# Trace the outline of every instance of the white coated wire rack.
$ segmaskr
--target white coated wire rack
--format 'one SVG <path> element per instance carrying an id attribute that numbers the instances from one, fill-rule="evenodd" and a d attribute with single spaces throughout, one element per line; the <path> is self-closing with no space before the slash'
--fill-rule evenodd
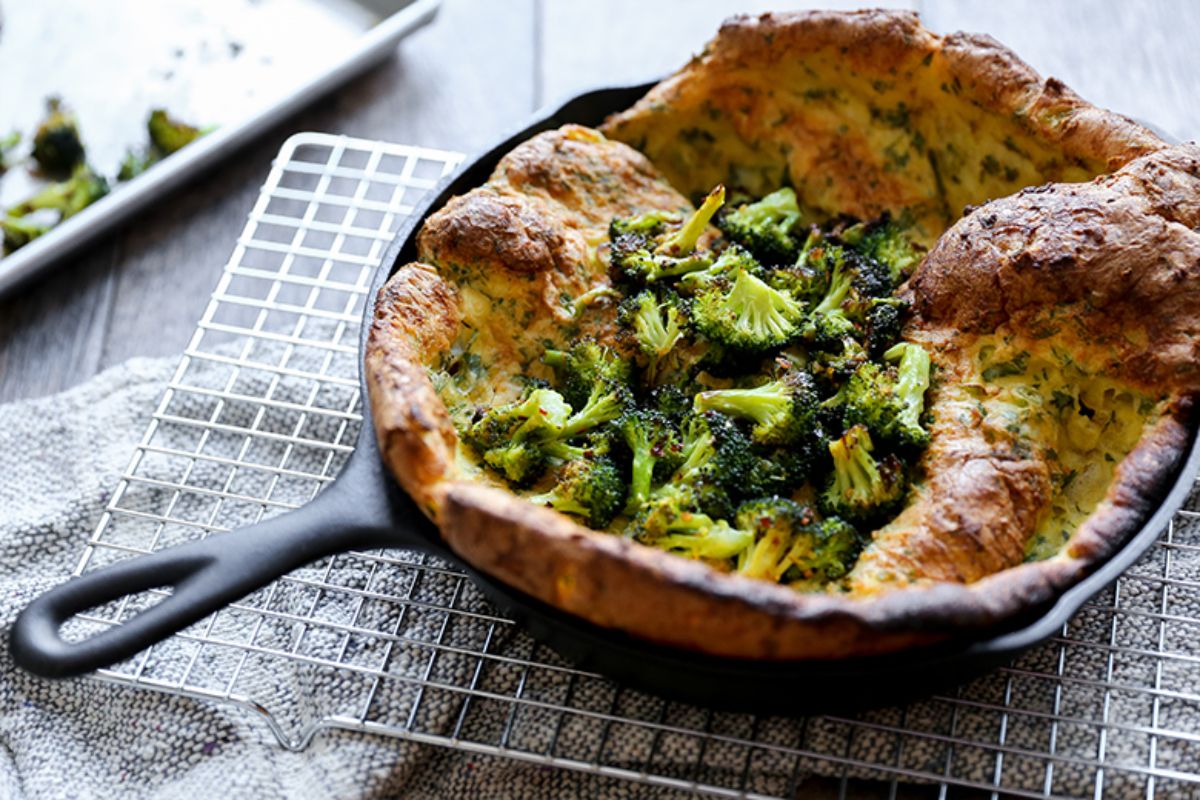
<path id="1" fill-rule="evenodd" d="M 347 553 L 298 571 L 132 659 L 100 673 L 101 679 L 240 706 L 259 714 L 285 747 L 301 750 L 324 728 L 345 728 L 727 797 L 861 796 L 880 797 L 1200 797 L 1200 504 L 1194 496 L 1153 550 L 1111 588 L 1092 601 L 1052 640 L 1008 666 L 942 697 L 846 717 L 780 718 L 717 712 L 652 697 L 572 667 L 496 613 L 459 571 L 432 558 L 391 550 Z M 415 200 L 461 161 L 455 153 L 306 133 L 288 140 L 274 166 L 197 330 L 78 565 L 77 572 L 244 524 L 304 503 L 337 474 L 359 427 L 357 338 L 372 270 Z M 78 616 L 71 627 L 77 633 L 118 623 L 155 598 L 151 592 Z M 821 687 L 798 685 L 780 691 L 821 691 Z"/>

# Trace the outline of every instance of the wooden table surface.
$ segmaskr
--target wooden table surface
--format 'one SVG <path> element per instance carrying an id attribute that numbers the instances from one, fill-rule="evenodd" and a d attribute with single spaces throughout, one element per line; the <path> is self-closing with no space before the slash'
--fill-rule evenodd
<path id="1" fill-rule="evenodd" d="M 796 3 L 693 0 L 667 3 L 644 0 L 445 0 L 438 20 L 403 43 L 394 60 L 284 123 L 207 176 L 200 178 L 46 277 L 0 302 L 0 402 L 61 391 L 131 357 L 175 354 L 184 348 L 282 141 L 297 131 L 322 131 L 473 152 L 481 148 L 543 104 L 585 88 L 655 77 L 680 66 L 732 12 L 793 8 Z M 1200 3 L 1184 0 L 1134 3 L 1115 0 L 1063 3 L 1040 0 L 920 0 L 889 4 L 917 9 L 928 27 L 940 32 L 967 30 L 991 33 L 1043 73 L 1058 76 L 1088 100 L 1148 122 L 1177 139 L 1195 139 L 1200 132 L 1200 47 Z M 32 42 L 13 46 L 53 47 L 53 42 Z"/>

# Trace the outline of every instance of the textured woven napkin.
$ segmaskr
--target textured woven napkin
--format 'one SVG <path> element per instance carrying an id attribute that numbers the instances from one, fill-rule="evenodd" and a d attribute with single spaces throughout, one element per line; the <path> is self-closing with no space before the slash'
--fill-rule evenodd
<path id="1" fill-rule="evenodd" d="M 46 681 L 27 675 L 14 666 L 5 644 L 0 650 L 0 798 L 281 798 L 622 797 L 649 796 L 650 789 L 619 781 L 337 730 L 321 733 L 303 753 L 281 748 L 260 721 L 228 707 L 89 680 Z M 178 360 L 134 360 L 62 395 L 0 407 L 0 634 L 7 643 L 8 629 L 20 608 L 70 574 L 138 440 Z M 298 674 L 276 676 L 280 682 L 304 682 Z"/>
<path id="2" fill-rule="evenodd" d="M 0 657 L 0 797 L 286 797 L 290 798 L 413 797 L 663 797 L 670 792 L 612 779 L 347 732 L 324 731 L 301 753 L 280 748 L 261 721 L 230 707 L 86 680 L 48 682 L 16 671 L 5 647 Z M 990 676 L 963 690 L 963 696 L 985 704 L 1005 703 L 1033 713 L 1011 715 L 1001 732 L 997 713 L 934 700 L 863 715 L 868 725 L 851 731 L 847 721 L 751 718 L 724 714 L 712 725 L 717 732 L 804 749 L 816 755 L 797 766 L 790 756 L 759 753 L 746 768 L 746 750 L 713 744 L 703 753 L 703 768 L 718 777 L 750 772 L 748 786 L 764 793 L 783 793 L 796 772 L 841 775 L 841 765 L 820 755 L 991 784 L 1000 768 L 992 746 L 1003 736 L 1006 747 L 1034 754 L 1054 748 L 1059 757 L 1050 780 L 1055 795 L 1091 796 L 1099 747 L 1110 764 L 1146 765 L 1148 737 L 1112 729 L 1102 742 L 1096 726 L 1051 723 L 1052 711 L 1079 720 L 1107 719 L 1131 727 L 1148 726 L 1153 712 L 1163 728 L 1200 731 L 1196 704 L 1162 698 L 1153 709 L 1145 694 L 1105 692 L 1106 675 L 1139 686 L 1155 680 L 1156 659 L 1122 655 L 1116 674 L 1103 648 L 1064 657 L 1051 645 L 1021 658 L 1030 672 L 1080 676 L 1066 691 L 1050 680 Z M 4 637 L 19 608 L 70 573 L 176 364 L 174 360 L 134 360 L 60 396 L 0 407 L 0 619 Z M 279 659 L 247 676 L 252 692 L 324 714 L 348 694 L 344 676 Z M 599 723 L 561 725 L 556 716 L 531 710 L 514 718 L 510 746 L 538 753 L 552 735 L 563 757 L 596 752 L 601 735 Z M 1072 637 L 1154 650 L 1158 630 L 1150 623 L 1119 628 L 1111 615 L 1087 610 L 1072 623 Z M 653 768 L 666 774 L 697 775 L 695 739 L 666 735 L 654 745 Z M 637 769 L 646 766 L 647 732 L 614 728 L 604 742 L 606 763 Z M 1009 754 L 1000 775 L 1003 785 L 1041 792 L 1047 775 L 1043 759 Z M 461 697 L 426 693 L 421 704 L 423 730 L 448 734 L 458 718 Z M 608 708 L 612 685 L 589 680 L 574 687 L 573 707 Z M 1159 764 L 1197 764 L 1196 742 L 1156 741 Z M 453 686 L 469 683 L 475 661 L 449 656 L 438 661 L 439 678 Z M 498 665 L 478 677 L 480 688 L 511 696 L 518 673 Z M 505 725 L 509 708 L 476 703 L 466 728 Z M 505 631 L 489 652 L 528 659 L 530 641 L 517 631 Z M 1173 551 L 1172 576 L 1200 580 L 1199 549 Z M 1122 604 L 1153 609 L 1158 601 L 1157 586 L 1127 583 Z M 382 687 L 375 704 L 404 710 L 413 686 L 395 682 Z M 539 685 L 525 685 L 523 697 L 561 698 L 569 678 L 549 676 Z M 1125 796 L 1144 780 L 1114 769 L 1105 776 L 1106 795 Z M 1200 655 L 1200 625 L 1184 625 L 1171 642 L 1172 650 Z M 653 720 L 658 706 L 633 692 L 620 713 Z M 1198 593 L 1174 595 L 1172 615 L 1200 616 Z M 206 417 L 201 398 L 178 396 L 169 413 Z M 276 609 L 303 611 L 307 598 L 284 590 L 275 595 Z M 418 640 L 430 619 L 415 613 L 395 624 Z M 453 628 L 444 642 L 478 649 L 475 631 Z M 446 605 L 445 588 L 432 584 L 428 602 Z M 928 738 L 898 737 L 894 727 L 928 731 Z M 849 773 L 866 779 L 891 776 L 856 767 Z M 249 407 L 222 421 L 245 425 Z M 351 612 L 334 606 L 321 611 L 334 620 Z M 394 670 L 405 670 L 404 651 L 389 662 Z M 321 655 L 322 642 L 305 642 L 312 655 Z M 240 389 L 254 397 L 262 387 L 246 384 Z M 287 386 L 276 389 L 275 399 L 289 400 Z M 382 629 L 389 619 L 360 620 Z M 213 366 L 212 383 L 219 386 L 224 376 Z M 192 373 L 188 381 L 203 384 L 205 375 Z M 948 744 L 948 736 L 978 745 Z M 1176 539 L 1196 535 L 1178 527 Z"/>

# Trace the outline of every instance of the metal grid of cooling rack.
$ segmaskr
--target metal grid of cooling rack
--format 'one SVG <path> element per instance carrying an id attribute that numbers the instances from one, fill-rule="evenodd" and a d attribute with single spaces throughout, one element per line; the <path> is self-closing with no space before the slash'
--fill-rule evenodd
<path id="1" fill-rule="evenodd" d="M 1004 668 L 944 696 L 849 717 L 778 718 L 716 712 L 655 698 L 572 667 L 498 615 L 458 570 L 431 558 L 391 550 L 347 553 L 294 573 L 100 676 L 104 680 L 237 705 L 260 715 L 285 747 L 301 749 L 322 729 L 341 728 L 392 736 L 686 790 L 733 797 L 851 796 L 1200 797 L 1200 498 L 1193 496 L 1154 549 L 1112 588 L 1091 602 L 1051 641 Z M 77 572 L 251 522 L 305 502 L 338 472 L 358 428 L 357 334 L 372 270 L 414 200 L 459 163 L 458 154 L 308 133 L 289 140 L 277 159 L 205 314 L 79 563 Z M 155 598 L 151 592 L 79 616 L 70 625 L 76 633 L 118 623 Z M 820 687 L 795 686 L 784 691 L 820 691 Z"/>

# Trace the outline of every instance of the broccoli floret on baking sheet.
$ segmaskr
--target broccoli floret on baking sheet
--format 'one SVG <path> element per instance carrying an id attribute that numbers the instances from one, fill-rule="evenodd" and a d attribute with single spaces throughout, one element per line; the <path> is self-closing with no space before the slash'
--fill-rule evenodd
<path id="1" fill-rule="evenodd" d="M 74 170 L 68 179 L 48 185 L 27 199 L 8 208 L 8 217 L 23 217 L 38 211 L 48 210 L 58 212 L 60 220 L 64 220 L 76 214 L 108 193 L 109 187 L 106 179 L 96 173 L 86 164 L 80 164 Z"/>
<path id="2" fill-rule="evenodd" d="M 3 248 L 4 254 L 9 254 L 23 247 L 49 231 L 49 226 L 36 223 L 20 217 L 9 217 L 0 220 L 0 229 L 3 235 Z"/>
<path id="3" fill-rule="evenodd" d="M 64 178 L 85 160 L 85 151 L 75 115 L 68 110 L 56 96 L 47 100 L 46 116 L 39 124 L 33 136 L 31 156 L 44 175 L 54 178 Z"/>
<path id="4" fill-rule="evenodd" d="M 147 121 L 147 129 L 151 145 L 164 156 L 173 154 L 202 136 L 206 132 L 202 129 L 171 116 L 165 109 L 158 108 L 151 111 Z"/>
<path id="5" fill-rule="evenodd" d="M 14 155 L 22 140 L 22 134 L 18 131 L 14 131 L 0 137 L 0 176 L 14 165 Z"/>

